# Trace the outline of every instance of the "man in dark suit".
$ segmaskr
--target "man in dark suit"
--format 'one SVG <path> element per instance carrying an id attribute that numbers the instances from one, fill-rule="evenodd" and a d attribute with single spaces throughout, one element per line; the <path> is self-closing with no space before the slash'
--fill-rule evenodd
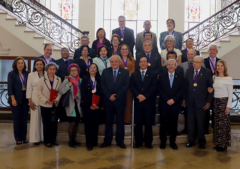
<path id="1" fill-rule="evenodd" d="M 182 63 L 188 61 L 187 56 L 188 51 L 192 50 L 190 49 L 194 50 L 193 48 L 194 44 L 193 39 L 192 38 L 188 38 L 186 42 L 186 49 L 182 50 L 181 49 L 182 57 Z M 197 49 L 196 51 L 195 49 L 196 55 L 200 55 L 199 51 Z"/>
<path id="2" fill-rule="evenodd" d="M 152 42 L 152 33 L 150 32 L 145 32 L 144 31 L 143 36 L 144 41 L 148 41 L 147 40 Z M 137 46 L 136 47 L 136 54 L 144 52 L 143 49 L 143 43 L 142 43 Z M 156 53 L 160 53 L 158 51 L 157 45 L 152 44 L 153 47 L 152 52 Z"/>
<path id="3" fill-rule="evenodd" d="M 160 96 L 159 104 L 160 120 L 161 127 L 160 128 L 160 138 L 161 142 L 160 146 L 161 150 L 166 148 L 166 143 L 167 139 L 166 134 L 168 123 L 167 125 L 169 117 L 170 117 L 170 129 L 171 127 L 170 136 L 170 144 L 171 148 L 176 150 L 179 148 L 178 147 L 175 142 L 176 140 L 177 133 L 178 115 L 181 108 L 181 106 L 184 90 L 184 77 L 180 74 L 175 71 L 177 67 L 177 61 L 174 59 L 169 59 L 166 66 L 168 71 L 161 74 L 160 74 L 158 82 L 158 92 Z"/>
<path id="4" fill-rule="evenodd" d="M 44 49 L 44 55 L 36 57 L 35 60 L 39 58 L 42 58 L 45 62 L 45 64 L 48 64 L 50 62 L 54 62 L 55 60 L 55 59 L 51 57 L 53 49 L 52 50 L 52 45 L 50 44 L 45 44 Z"/>
<path id="5" fill-rule="evenodd" d="M 79 48 L 75 50 L 73 59 L 75 60 L 79 58 L 80 58 L 81 54 L 80 51 L 80 47 L 83 45 L 89 45 L 90 41 L 89 42 L 89 37 L 85 35 L 83 35 L 80 40 L 80 46 Z M 96 57 L 97 53 L 97 51 L 93 50 L 95 49 L 89 48 L 89 52 L 90 50 L 89 55 L 92 59 L 93 58 Z"/>
<path id="6" fill-rule="evenodd" d="M 150 41 L 144 41 L 143 46 L 143 50 L 144 52 L 137 54 L 136 58 L 135 67 L 135 71 L 140 71 L 139 62 L 140 64 L 140 58 L 145 57 L 148 59 L 148 72 L 151 72 L 157 79 L 158 74 L 161 72 L 162 72 L 161 55 L 158 53 L 153 53 L 152 50 L 153 49 L 152 42 Z M 152 124 L 155 125 L 155 121 L 156 109 L 153 109 L 152 116 Z M 155 99 L 150 106 L 155 107 L 156 107 L 156 100 L 157 99 Z M 155 93 L 155 98 L 156 98 L 156 94 Z"/>
<path id="7" fill-rule="evenodd" d="M 177 62 L 177 53 L 174 51 L 169 51 L 167 54 L 167 60 L 172 59 L 176 60 Z M 175 70 L 176 73 L 182 75 L 180 76 L 184 76 L 183 68 L 179 66 L 177 66 Z M 164 66 L 163 69 L 163 73 L 168 72 L 167 66 Z"/>
<path id="8" fill-rule="evenodd" d="M 196 56 L 194 59 L 193 64 L 193 68 L 188 69 L 186 74 L 185 83 L 185 95 L 183 103 L 184 106 L 187 106 L 188 124 L 188 141 L 189 141 L 186 147 L 191 147 L 195 145 L 196 139 L 196 130 L 197 132 L 198 140 L 200 149 L 205 149 L 206 142 L 205 135 L 205 129 L 206 115 L 207 111 L 210 107 L 213 97 L 213 93 L 208 93 L 208 87 L 212 87 L 213 85 L 212 76 L 211 71 L 207 69 L 202 67 L 203 63 L 203 58 L 200 56 Z"/>
<path id="9" fill-rule="evenodd" d="M 212 75 L 216 74 L 215 73 L 215 69 L 218 61 L 222 59 L 217 58 L 218 48 L 216 44 L 213 43 L 209 45 L 208 48 L 209 57 L 208 57 L 204 59 L 204 63 L 207 69 L 211 70 Z M 211 119 L 212 123 L 211 125 L 213 129 L 214 123 L 214 116 L 213 105 L 213 101 L 211 104 L 210 110 L 209 108 L 206 118 L 206 122 L 205 131 L 206 134 L 209 134 L 209 129 L 208 131 L 209 125 L 210 115 L 210 111 L 212 111 L 212 117 Z"/>
<path id="10" fill-rule="evenodd" d="M 156 109 L 155 107 L 149 106 L 156 99 L 155 95 L 156 91 L 156 84 L 157 80 L 153 73 L 148 71 L 148 61 L 146 57 L 141 57 L 140 60 L 139 64 L 140 70 L 135 72 L 131 75 L 131 79 L 130 88 L 134 98 L 134 108 L 135 130 L 135 143 L 133 147 L 136 148 L 142 146 L 143 142 L 146 144 L 144 145 L 150 149 L 154 148 L 152 146 L 153 137 L 152 130 L 152 118 L 151 114 L 153 110 L 151 109 Z M 145 126 L 144 139 L 143 137 L 143 123 Z"/>
<path id="11" fill-rule="evenodd" d="M 100 149 L 108 146 L 112 144 L 111 143 L 113 138 L 113 129 L 114 111 L 116 114 L 116 122 L 117 126 L 116 135 L 116 141 L 118 146 L 122 148 L 126 148 L 125 144 L 124 143 L 124 118 L 126 102 L 126 95 L 129 88 L 130 81 L 129 72 L 129 71 L 125 69 L 120 67 L 121 60 L 120 56 L 116 55 L 115 55 L 110 58 L 111 67 L 109 68 L 104 69 L 103 74 L 102 72 L 101 86 L 104 97 L 104 105 L 106 113 L 106 117 L 105 136 L 104 143 L 100 145 Z"/>
<path id="12" fill-rule="evenodd" d="M 112 35 L 114 34 L 118 34 L 120 36 L 121 40 L 120 45 L 123 44 L 127 44 L 129 47 L 133 55 L 133 49 L 135 44 L 134 31 L 131 29 L 126 27 L 125 24 L 126 21 L 124 16 L 119 16 L 118 19 L 119 24 L 119 28 L 117 28 L 113 30 L 112 31 Z"/>

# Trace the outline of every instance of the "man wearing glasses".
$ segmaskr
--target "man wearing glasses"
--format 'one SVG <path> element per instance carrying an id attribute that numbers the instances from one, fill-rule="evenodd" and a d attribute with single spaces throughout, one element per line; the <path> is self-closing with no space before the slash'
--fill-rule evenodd
<path id="1" fill-rule="evenodd" d="M 195 50 L 193 49 L 194 43 L 192 38 L 188 38 L 186 42 L 186 49 L 182 50 L 181 49 L 182 57 L 182 63 L 188 61 L 187 56 L 187 55 L 190 50 L 194 50 L 196 54 L 196 55 L 200 55 L 199 51 L 197 50 Z"/>
<path id="2" fill-rule="evenodd" d="M 196 135 L 198 138 L 199 148 L 204 150 L 206 145 L 205 130 L 206 114 L 212 102 L 213 97 L 213 93 L 209 93 L 208 91 L 208 87 L 212 87 L 213 86 L 212 75 L 211 71 L 208 69 L 202 67 L 203 63 L 203 58 L 200 56 L 196 56 L 193 61 L 193 68 L 188 69 L 186 74 L 185 83 L 185 97 L 183 102 L 184 108 L 185 106 L 187 107 L 188 125 L 188 142 L 186 146 L 187 147 L 191 147 L 195 145 L 196 141 Z"/>
<path id="3" fill-rule="evenodd" d="M 123 44 L 127 44 L 130 48 L 132 55 L 133 53 L 133 49 L 135 44 L 134 31 L 132 29 L 128 28 L 125 26 L 126 20 L 124 16 L 119 16 L 118 19 L 119 24 L 119 28 L 117 28 L 113 30 L 112 31 L 112 35 L 114 34 L 118 34 L 120 37 L 120 41 L 121 39 L 120 45 Z"/>
<path id="4" fill-rule="evenodd" d="M 79 48 L 75 50 L 73 59 L 75 60 L 79 58 L 81 56 L 80 49 L 81 46 L 84 45 L 89 45 L 90 41 L 89 42 L 89 37 L 85 35 L 83 35 L 80 40 L 80 46 Z M 90 53 L 89 54 L 90 57 L 92 58 L 96 57 L 97 51 L 93 50 L 95 49 L 89 48 Z"/>
<path id="5" fill-rule="evenodd" d="M 159 53 L 158 50 L 157 45 L 154 45 L 157 43 L 154 44 L 152 41 L 153 41 L 153 33 L 149 32 L 144 32 L 143 35 L 143 40 L 144 40 L 140 45 L 138 42 L 138 46 L 136 43 L 136 54 L 144 52 L 143 51 L 143 42 L 146 41 L 151 41 L 152 42 L 152 43 L 153 49 L 151 50 L 155 53 Z"/>

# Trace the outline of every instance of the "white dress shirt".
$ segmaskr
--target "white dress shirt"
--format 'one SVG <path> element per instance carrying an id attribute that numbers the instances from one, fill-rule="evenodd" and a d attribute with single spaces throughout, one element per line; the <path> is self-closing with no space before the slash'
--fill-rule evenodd
<path id="1" fill-rule="evenodd" d="M 144 71 L 144 77 L 146 75 L 147 69 L 144 70 L 140 70 L 140 71 L 141 76 L 143 71 Z"/>
<path id="2" fill-rule="evenodd" d="M 194 68 L 194 72 L 193 81 L 195 79 L 196 71 Z M 198 71 L 198 76 L 201 69 L 200 67 L 197 71 Z"/>

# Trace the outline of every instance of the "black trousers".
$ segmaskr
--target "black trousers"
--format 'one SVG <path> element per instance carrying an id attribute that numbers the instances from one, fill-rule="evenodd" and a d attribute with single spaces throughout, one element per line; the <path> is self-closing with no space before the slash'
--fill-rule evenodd
<path id="1" fill-rule="evenodd" d="M 41 105 L 41 111 L 43 126 L 44 143 L 45 144 L 51 143 L 52 144 L 56 142 L 57 130 L 57 124 L 58 126 L 57 117 L 54 122 L 53 120 L 52 122 L 51 109 L 53 108 L 42 107 Z"/>
<path id="2" fill-rule="evenodd" d="M 177 134 L 178 118 L 179 113 L 180 109 L 174 109 L 170 107 L 172 106 L 168 106 L 168 108 L 163 109 L 165 110 L 160 109 L 160 122 L 161 126 L 160 127 L 160 137 L 161 143 L 166 143 L 167 139 L 166 134 L 167 128 L 170 127 L 169 132 L 170 130 L 170 144 L 173 143 L 175 143 Z M 170 124 L 168 124 L 169 120 L 170 118 Z"/>
<path id="3" fill-rule="evenodd" d="M 114 114 L 115 111 L 116 115 L 116 123 L 117 127 L 116 132 L 116 140 L 117 144 L 121 144 L 124 143 L 124 133 L 125 135 L 124 128 L 124 122 L 125 106 L 120 105 L 118 106 L 117 106 L 113 103 L 105 105 L 106 117 L 105 134 L 104 143 L 109 144 L 111 144 L 113 137 L 113 128 Z"/>
<path id="4" fill-rule="evenodd" d="M 20 104 L 17 103 L 17 106 L 12 106 L 14 105 L 10 104 L 11 110 L 12 108 L 13 119 L 13 123 L 14 135 L 16 142 L 25 141 L 28 139 L 26 138 L 27 132 L 27 124 L 29 108 L 28 104 L 28 100 L 26 98 L 26 91 L 22 91 L 22 103 Z"/>
<path id="5" fill-rule="evenodd" d="M 136 100 L 135 101 L 135 109 L 134 113 L 135 127 L 135 144 L 141 146 L 144 141 L 146 146 L 151 145 L 153 140 L 152 125 L 152 116 L 151 111 L 152 113 L 152 108 L 149 107 L 151 106 L 144 106 Z M 143 137 L 143 123 L 145 126 L 144 139 Z"/>
<path id="6" fill-rule="evenodd" d="M 86 139 L 86 143 L 87 147 L 93 146 L 98 144 L 98 134 L 99 124 L 100 110 L 92 110 L 89 108 L 83 108 L 84 121 L 85 131 Z"/>
<path id="7" fill-rule="evenodd" d="M 200 145 L 206 145 L 205 133 L 205 129 L 206 115 L 207 111 L 202 108 L 196 108 L 195 103 L 192 105 L 188 105 L 188 114 L 187 112 L 188 120 L 188 139 L 189 143 L 194 144 L 195 144 L 196 140 L 196 134 L 198 137 L 198 141 Z M 197 130 L 197 135 L 196 133 Z"/>
<path id="8" fill-rule="evenodd" d="M 156 110 L 156 101 L 157 93 L 156 95 L 155 93 L 154 98 L 151 103 L 152 111 L 151 115 L 152 113 L 152 125 L 155 124 Z"/>

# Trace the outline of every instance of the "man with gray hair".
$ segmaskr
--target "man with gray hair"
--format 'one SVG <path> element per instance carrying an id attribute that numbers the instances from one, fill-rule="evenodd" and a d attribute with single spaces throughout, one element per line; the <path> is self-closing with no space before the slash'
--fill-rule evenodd
<path id="1" fill-rule="evenodd" d="M 146 41 L 151 41 L 153 47 L 152 52 L 157 53 L 159 53 L 158 50 L 157 44 L 156 46 L 152 40 L 153 36 L 153 33 L 149 32 L 144 32 L 143 35 L 143 40 L 144 40 L 141 44 L 137 45 L 136 46 L 136 54 L 144 52 L 143 51 L 143 42 Z"/>
<path id="2" fill-rule="evenodd" d="M 88 36 L 87 35 L 83 35 L 80 40 L 80 44 L 79 48 L 75 50 L 73 59 L 75 60 L 79 58 L 80 58 L 81 54 L 80 47 L 83 45 L 89 45 L 90 41 Z M 97 51 L 93 50 L 95 49 L 89 48 L 90 52 L 89 55 L 91 58 L 95 58 L 97 54 Z"/>
<path id="3" fill-rule="evenodd" d="M 130 49 L 132 54 L 134 54 L 133 51 L 134 46 L 135 44 L 134 31 L 132 29 L 128 28 L 125 26 L 126 22 L 126 20 L 124 16 L 119 16 L 118 19 L 119 24 L 119 28 L 117 28 L 113 30 L 112 31 L 112 35 L 114 34 L 118 34 L 120 36 L 121 42 L 120 40 L 120 45 L 122 44 L 126 44 L 128 45 Z"/>
<path id="4" fill-rule="evenodd" d="M 178 115 L 181 108 L 181 106 L 184 90 L 184 77 L 180 74 L 175 71 L 177 67 L 177 61 L 174 59 L 169 59 L 167 62 L 166 66 L 168 71 L 163 73 L 159 75 L 158 84 L 158 93 L 160 96 L 159 103 L 160 121 L 161 126 L 160 129 L 160 141 L 161 139 L 160 149 L 165 149 L 166 147 L 166 143 L 167 139 L 166 135 L 167 127 L 170 126 L 171 131 L 170 132 L 170 147 L 173 149 L 177 150 L 179 148 L 178 147 L 175 142 L 176 140 L 177 133 Z M 168 124 L 170 118 L 170 124 L 169 126 Z"/>
<path id="5" fill-rule="evenodd" d="M 110 57 L 110 61 L 111 67 L 109 68 L 104 69 L 101 78 L 101 84 L 102 92 L 104 96 L 104 106 L 106 114 L 106 118 L 105 133 L 104 143 L 100 145 L 100 149 L 108 146 L 111 145 L 113 137 L 113 129 L 114 111 L 116 114 L 116 123 L 117 127 L 116 134 L 116 138 L 117 145 L 121 148 L 126 148 L 125 144 L 124 143 L 124 119 L 126 103 L 126 95 L 129 88 L 130 82 L 129 71 L 126 69 L 120 67 L 121 60 L 120 56 L 116 55 L 112 55 L 114 56 Z"/>
<path id="6" fill-rule="evenodd" d="M 202 67 L 203 63 L 203 58 L 200 56 L 196 56 L 193 61 L 193 68 L 188 69 L 186 74 L 185 83 L 185 92 L 184 96 L 183 105 L 187 107 L 188 125 L 188 143 L 185 147 L 191 147 L 195 145 L 196 141 L 196 136 L 197 134 L 200 149 L 205 149 L 206 143 L 205 134 L 205 130 L 206 114 L 208 109 L 209 109 L 212 102 L 213 97 L 213 93 L 208 93 L 208 88 L 213 86 L 212 75 L 211 71 L 208 69 Z"/>
<path id="7" fill-rule="evenodd" d="M 181 51 L 182 55 L 182 63 L 187 61 L 188 59 L 187 60 L 187 55 L 190 50 L 194 50 L 196 54 L 196 55 L 200 55 L 199 51 L 194 49 L 193 48 L 194 45 L 193 38 L 188 38 L 186 41 L 186 49 L 184 49 Z"/>
<path id="8" fill-rule="evenodd" d="M 152 34 L 151 37 L 151 39 L 153 46 L 157 46 L 157 38 L 155 33 L 150 31 L 150 30 L 152 26 L 150 21 L 149 20 L 145 20 L 143 25 L 144 31 L 141 32 L 137 34 L 136 39 L 136 46 L 141 46 L 146 39 L 144 39 L 145 35 L 143 34 L 146 32 L 148 32 Z"/>
<path id="9" fill-rule="evenodd" d="M 173 19 L 169 19 L 166 21 L 167 27 L 168 30 L 164 32 L 163 32 L 160 34 L 160 38 L 159 38 L 161 50 L 167 49 L 166 48 L 164 44 L 164 40 L 167 35 L 173 35 L 175 39 L 175 47 L 173 48 L 179 49 L 181 52 L 182 46 L 182 33 L 178 32 L 174 30 L 175 28 L 175 21 Z"/>

